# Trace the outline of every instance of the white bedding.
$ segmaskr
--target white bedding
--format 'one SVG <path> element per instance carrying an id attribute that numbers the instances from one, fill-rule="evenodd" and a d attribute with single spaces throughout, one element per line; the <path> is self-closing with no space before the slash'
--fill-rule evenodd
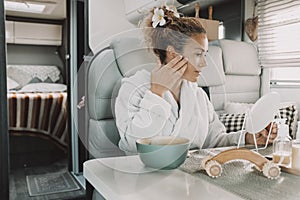
<path id="1" fill-rule="evenodd" d="M 53 83 L 30 83 L 21 88 L 20 90 L 14 91 L 13 92 L 21 93 L 34 92 L 63 92 L 67 90 L 67 86 L 65 84 Z"/>
<path id="2" fill-rule="evenodd" d="M 7 90 L 12 90 L 18 88 L 20 86 L 17 82 L 12 79 L 8 77 L 7 78 Z"/>

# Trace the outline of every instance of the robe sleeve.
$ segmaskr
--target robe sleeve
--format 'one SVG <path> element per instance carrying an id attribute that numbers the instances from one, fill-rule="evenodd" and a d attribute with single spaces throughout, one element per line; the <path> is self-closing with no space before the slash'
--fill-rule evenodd
<path id="1" fill-rule="evenodd" d="M 124 81 L 120 89 L 118 96 L 116 100 L 115 108 L 116 118 L 116 123 L 121 139 L 119 146 L 122 150 L 129 152 L 136 152 L 136 146 L 135 141 L 139 138 L 145 138 L 150 137 L 156 135 L 161 135 L 162 130 L 171 113 L 171 105 L 165 100 L 157 95 L 153 93 L 148 89 L 136 87 L 133 83 Z"/>
<path id="2" fill-rule="evenodd" d="M 206 102 L 208 106 L 209 120 L 209 125 L 207 138 L 206 138 L 202 148 L 209 148 L 225 146 L 237 146 L 240 135 L 242 131 L 233 132 L 229 133 L 226 133 L 226 129 L 222 122 L 219 119 L 217 114 L 214 109 L 212 104 L 211 103 L 207 98 Z M 241 141 L 241 145 L 245 144 L 245 135 L 246 134 L 242 133 Z"/>

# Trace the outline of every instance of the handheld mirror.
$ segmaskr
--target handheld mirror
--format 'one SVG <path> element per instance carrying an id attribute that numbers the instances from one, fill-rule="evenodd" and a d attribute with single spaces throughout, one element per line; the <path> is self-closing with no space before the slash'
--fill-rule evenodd
<path id="1" fill-rule="evenodd" d="M 274 91 L 263 96 L 255 103 L 251 109 L 246 112 L 245 120 L 243 126 L 242 131 L 243 132 L 244 129 L 245 133 L 247 132 L 253 134 L 256 149 L 257 149 L 256 138 L 255 133 L 257 133 L 261 131 L 265 128 L 266 128 L 269 123 L 273 122 L 274 118 L 276 114 L 279 110 L 280 99 L 280 95 Z M 266 148 L 272 128 L 272 124 L 269 132 L 265 147 L 263 148 Z M 241 140 L 242 133 L 241 132 L 241 135 L 238 143 L 238 147 L 239 147 Z"/>

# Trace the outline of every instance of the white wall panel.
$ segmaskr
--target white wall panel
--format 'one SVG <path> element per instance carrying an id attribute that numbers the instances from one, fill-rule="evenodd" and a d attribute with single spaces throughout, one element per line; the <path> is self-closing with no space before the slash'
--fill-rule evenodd
<path id="1" fill-rule="evenodd" d="M 14 22 L 12 21 L 5 21 L 6 31 L 5 29 L 6 35 L 6 42 L 9 43 L 14 43 Z"/>
<path id="2" fill-rule="evenodd" d="M 118 35 L 126 34 L 130 30 L 135 28 L 135 26 L 129 22 L 126 18 L 125 12 L 125 8 L 123 0 L 90 0 L 89 3 L 89 45 L 93 52 L 95 52 L 100 49 L 106 45 L 108 45 L 112 38 Z M 136 33 L 138 31 L 134 31 L 130 34 Z"/>

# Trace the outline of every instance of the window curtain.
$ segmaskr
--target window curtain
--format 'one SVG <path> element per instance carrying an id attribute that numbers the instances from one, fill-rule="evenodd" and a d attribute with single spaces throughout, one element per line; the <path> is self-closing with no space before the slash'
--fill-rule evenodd
<path id="1" fill-rule="evenodd" d="M 258 26 L 258 42 L 257 42 L 259 53 L 260 60 L 262 67 L 266 68 L 273 67 L 300 67 L 300 0 L 258 0 L 258 19 L 259 17 Z"/>

